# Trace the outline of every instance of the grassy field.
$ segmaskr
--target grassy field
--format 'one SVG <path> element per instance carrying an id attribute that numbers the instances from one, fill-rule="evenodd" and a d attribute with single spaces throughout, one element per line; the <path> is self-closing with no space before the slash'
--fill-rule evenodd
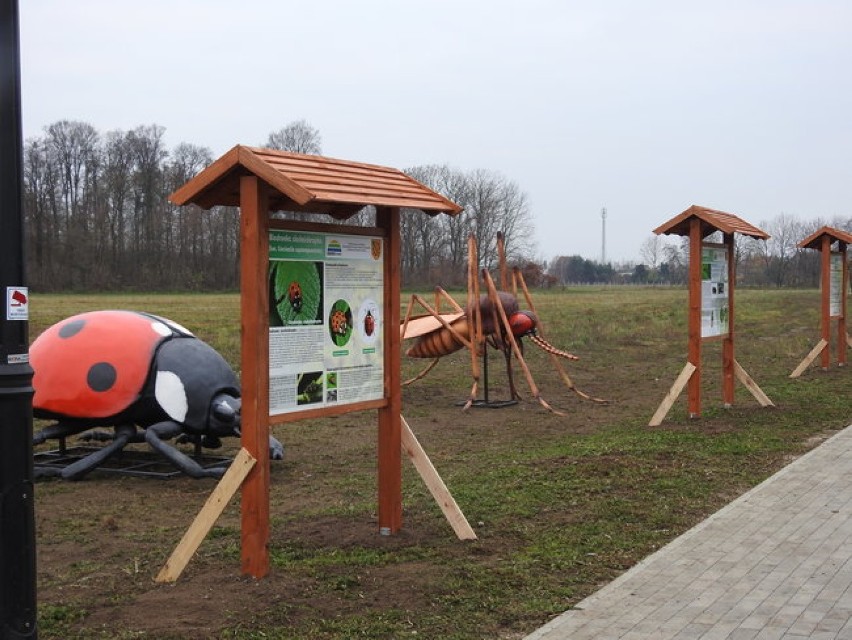
<path id="1" fill-rule="evenodd" d="M 272 572 L 261 582 L 239 576 L 239 508 L 234 500 L 175 586 L 156 585 L 153 579 L 215 484 L 186 478 L 162 481 L 95 474 L 79 483 L 39 482 L 36 496 L 39 566 L 39 621 L 41 638 L 399 638 L 458 639 L 523 637 L 850 422 L 850 370 L 834 367 L 825 372 L 814 366 L 796 381 L 787 376 L 819 339 L 819 292 L 811 290 L 738 291 L 736 357 L 777 407 L 761 408 L 741 385 L 732 408 L 721 408 L 721 344 L 705 343 L 703 363 L 703 416 L 690 421 L 682 396 L 660 428 L 646 425 L 686 362 L 686 291 L 682 289 L 586 287 L 534 294 L 550 342 L 582 357 L 568 369 L 578 388 L 608 400 L 605 405 L 585 401 L 564 389 L 543 353 L 526 344 L 531 370 L 546 399 L 567 415 L 557 417 L 530 400 L 506 409 L 461 412 L 456 402 L 465 398 L 471 384 L 466 356 L 447 356 L 429 376 L 404 391 L 404 414 L 476 532 L 478 541 L 459 542 L 410 464 L 405 466 L 403 531 L 387 538 L 377 532 L 374 411 L 274 428 L 287 450 L 284 462 L 272 463 Z M 237 295 L 35 295 L 31 299 L 31 338 L 59 319 L 86 309 L 129 308 L 161 314 L 182 323 L 217 349 L 239 368 L 239 300 Z M 495 399 L 506 396 L 501 356 L 491 355 L 491 393 Z M 414 375 L 424 363 L 403 359 L 404 376 Z"/>

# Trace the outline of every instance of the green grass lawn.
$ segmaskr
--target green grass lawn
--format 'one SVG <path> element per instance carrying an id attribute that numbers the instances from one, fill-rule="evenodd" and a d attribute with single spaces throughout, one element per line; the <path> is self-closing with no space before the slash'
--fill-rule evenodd
<path id="1" fill-rule="evenodd" d="M 704 343 L 701 419 L 688 419 L 682 396 L 659 428 L 646 425 L 686 362 L 686 290 L 673 288 L 586 287 L 533 293 L 549 342 L 582 358 L 567 367 L 578 388 L 609 400 L 605 406 L 582 400 L 562 387 L 544 354 L 527 343 L 529 366 L 544 396 L 567 415 L 555 417 L 530 400 L 524 381 L 517 377 L 526 401 L 511 409 L 462 411 L 455 405 L 470 389 L 469 359 L 461 353 L 446 357 L 428 377 L 405 390 L 403 412 L 480 539 L 458 542 L 411 465 L 404 466 L 404 532 L 389 538 L 378 536 L 375 526 L 375 412 L 275 427 L 275 435 L 288 447 L 285 462 L 273 467 L 271 575 L 253 587 L 239 580 L 239 513 L 232 504 L 175 587 L 155 586 L 150 579 L 174 547 L 212 485 L 183 479 L 163 489 L 149 481 L 99 479 L 72 484 L 40 482 L 37 493 L 40 539 L 40 634 L 44 638 L 165 637 L 278 638 L 521 638 L 850 422 L 851 370 L 834 367 L 824 372 L 814 365 L 797 381 L 787 376 L 819 339 L 819 292 L 812 290 L 737 291 L 736 358 L 777 406 L 764 409 L 738 384 L 734 407 L 722 408 L 720 343 Z M 31 302 L 31 338 L 56 320 L 80 311 L 107 308 L 139 309 L 171 317 L 217 348 L 237 369 L 239 364 L 239 300 L 237 295 L 35 295 Z M 131 612 L 159 597 L 173 598 L 176 609 L 195 610 L 193 597 L 222 601 L 217 613 L 198 607 L 198 631 L 168 630 Z M 120 492 L 135 501 L 144 493 L 145 523 L 138 525 L 90 498 L 97 492 Z M 96 523 L 111 517 L 133 550 L 104 550 Z M 491 355 L 493 394 L 505 395 L 501 356 Z M 404 377 L 415 374 L 425 363 L 403 360 Z M 176 502 L 156 495 L 193 497 L 175 514 Z M 85 504 L 60 517 L 52 511 L 65 504 Z M 98 591 L 87 580 L 94 575 L 110 588 Z M 70 557 L 75 544 L 89 560 Z"/>

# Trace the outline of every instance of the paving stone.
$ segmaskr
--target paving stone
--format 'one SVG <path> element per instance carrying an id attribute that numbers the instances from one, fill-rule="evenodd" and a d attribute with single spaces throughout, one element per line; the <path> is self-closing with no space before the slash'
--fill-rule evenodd
<path id="1" fill-rule="evenodd" d="M 524 640 L 852 640 L 852 481 L 852 425 L 716 513 L 568 611 L 530 635 Z"/>

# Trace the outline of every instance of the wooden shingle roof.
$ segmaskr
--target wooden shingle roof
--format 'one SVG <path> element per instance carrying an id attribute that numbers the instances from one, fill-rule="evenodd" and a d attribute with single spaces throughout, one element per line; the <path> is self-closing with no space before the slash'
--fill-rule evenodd
<path id="1" fill-rule="evenodd" d="M 848 245 L 852 245 L 852 234 L 832 227 L 824 226 L 797 244 L 802 248 L 821 249 L 822 239 L 825 236 L 829 236 L 831 242 L 838 240 Z"/>
<path id="2" fill-rule="evenodd" d="M 348 218 L 367 205 L 419 209 L 431 215 L 442 213 L 454 215 L 463 210 L 460 206 L 437 193 L 397 169 L 319 156 L 237 145 L 169 196 L 171 202 L 178 205 L 195 204 L 205 209 L 218 205 L 238 206 L 240 198 L 240 176 L 255 175 L 270 187 L 270 210 L 326 213 L 338 219 Z"/>
<path id="3" fill-rule="evenodd" d="M 689 236 L 690 220 L 697 217 L 701 222 L 701 232 L 703 238 L 717 231 L 725 233 L 738 233 L 760 239 L 767 239 L 771 237 L 765 232 L 743 220 L 736 215 L 692 204 L 689 208 L 654 230 L 656 234 L 668 234 Z"/>

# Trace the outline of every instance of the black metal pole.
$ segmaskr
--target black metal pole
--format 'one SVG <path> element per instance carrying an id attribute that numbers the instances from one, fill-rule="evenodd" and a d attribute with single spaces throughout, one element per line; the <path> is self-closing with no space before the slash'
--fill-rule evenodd
<path id="1" fill-rule="evenodd" d="M 21 119 L 19 21 L 17 0 L 0 0 L 0 292 L 3 307 L 0 313 L 0 640 L 37 638 L 36 611 L 36 567 L 33 484 L 32 409 L 32 372 L 28 355 L 28 291 L 25 284 L 22 182 L 22 162 L 23 152 Z"/>

